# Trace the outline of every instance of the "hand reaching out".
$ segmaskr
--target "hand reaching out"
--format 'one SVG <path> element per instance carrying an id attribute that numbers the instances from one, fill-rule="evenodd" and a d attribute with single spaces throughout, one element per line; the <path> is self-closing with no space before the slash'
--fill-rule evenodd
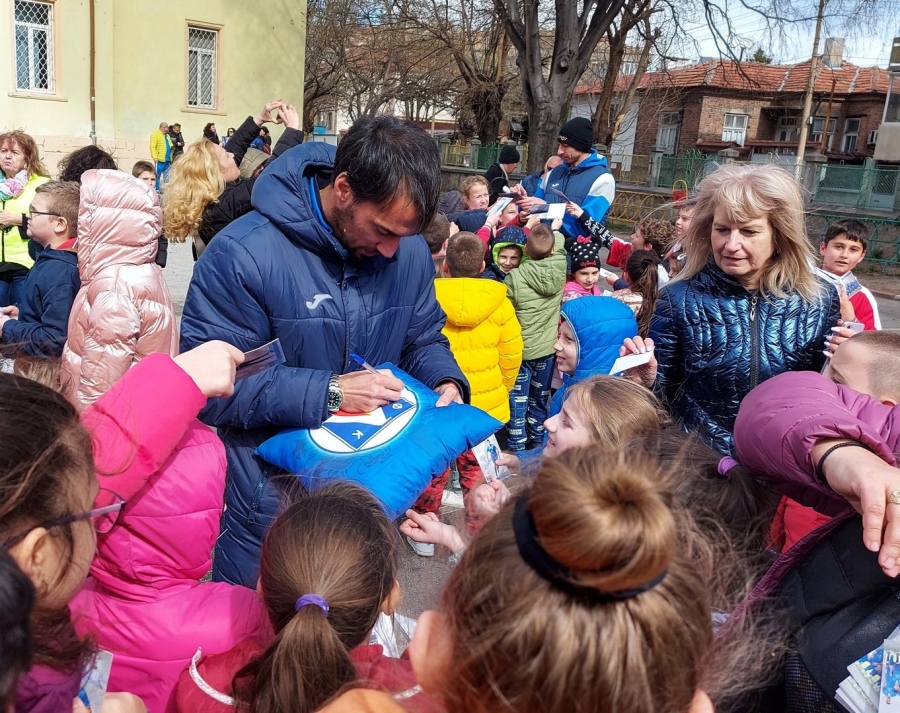
<path id="1" fill-rule="evenodd" d="M 572 201 L 568 201 L 566 205 L 566 212 L 576 218 L 578 218 L 584 213 L 583 209 Z"/>
<path id="2" fill-rule="evenodd" d="M 406 511 L 407 519 L 400 526 L 400 532 L 414 541 L 423 543 L 443 545 L 455 553 L 464 548 L 463 540 L 455 527 L 441 522 L 436 514 L 430 513 L 421 514 L 411 509 Z"/>
<path id="3" fill-rule="evenodd" d="M 222 341 L 214 340 L 174 357 L 174 361 L 191 377 L 199 389 L 208 397 L 227 397 L 234 393 L 235 368 L 244 361 L 244 354 L 235 347 Z"/>
<path id="4" fill-rule="evenodd" d="M 285 125 L 286 127 L 299 130 L 301 127 L 301 121 L 299 113 L 296 107 L 290 104 L 286 104 L 281 107 L 276 121 Z"/>

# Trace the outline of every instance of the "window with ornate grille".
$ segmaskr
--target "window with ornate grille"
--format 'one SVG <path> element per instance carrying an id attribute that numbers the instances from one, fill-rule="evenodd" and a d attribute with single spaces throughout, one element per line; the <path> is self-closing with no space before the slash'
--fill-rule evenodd
<path id="1" fill-rule="evenodd" d="M 14 22 L 16 77 L 16 90 L 52 94 L 55 90 L 53 55 L 53 3 L 24 0 L 14 0 Z"/>
<path id="2" fill-rule="evenodd" d="M 212 109 L 217 108 L 217 92 L 216 88 L 218 31 L 213 29 L 188 27 L 188 66 L 187 89 L 187 103 L 189 107 Z"/>

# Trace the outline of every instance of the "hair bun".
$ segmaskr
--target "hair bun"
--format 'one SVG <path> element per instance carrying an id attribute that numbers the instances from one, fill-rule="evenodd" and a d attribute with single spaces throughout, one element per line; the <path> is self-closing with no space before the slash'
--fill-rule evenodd
<path id="1" fill-rule="evenodd" d="M 531 510 L 542 545 L 553 558 L 571 570 L 581 585 L 592 586 L 601 591 L 617 591 L 638 587 L 662 574 L 674 555 L 677 542 L 675 518 L 670 506 L 673 500 L 667 478 L 658 463 L 643 455 L 623 455 L 610 452 L 597 453 L 594 449 L 579 448 L 569 450 L 545 463 L 535 481 L 531 496 Z"/>

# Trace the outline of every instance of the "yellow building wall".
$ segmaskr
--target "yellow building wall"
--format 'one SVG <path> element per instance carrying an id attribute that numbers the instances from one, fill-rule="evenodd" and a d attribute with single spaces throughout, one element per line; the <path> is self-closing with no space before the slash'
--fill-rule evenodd
<path id="1" fill-rule="evenodd" d="M 121 169 L 129 169 L 135 160 L 149 158 L 149 137 L 161 121 L 180 123 L 186 142 L 200 138 L 206 122 L 214 122 L 221 137 L 229 126 L 237 126 L 249 115 L 255 115 L 268 100 L 279 97 L 302 108 L 306 0 L 270 0 L 256 5 L 232 0 L 153 0 L 94 0 L 96 57 L 96 130 L 98 143 L 113 151 Z M 89 24 L 89 0 L 54 0 L 57 94 L 49 99 L 22 95 L 15 90 L 12 0 L 0 0 L 0 48 L 8 44 L 11 51 L 0 50 L 0 80 L 7 86 L 0 93 L 0 129 L 20 128 L 33 135 L 40 145 L 45 162 L 53 173 L 60 158 L 72 149 L 90 143 Z M 219 28 L 217 102 L 215 111 L 187 108 L 187 23 Z M 276 141 L 281 127 L 269 126 Z"/>

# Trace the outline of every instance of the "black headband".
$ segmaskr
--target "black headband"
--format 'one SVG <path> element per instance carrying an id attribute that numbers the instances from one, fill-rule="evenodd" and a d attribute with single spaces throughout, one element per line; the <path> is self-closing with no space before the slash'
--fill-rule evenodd
<path id="1" fill-rule="evenodd" d="M 577 584 L 571 571 L 555 559 L 541 546 L 533 517 L 528 507 L 529 492 L 517 498 L 513 518 L 513 527 L 519 553 L 525 563 L 537 574 L 548 582 L 555 588 L 573 597 L 586 599 L 595 603 L 607 603 L 632 598 L 654 587 L 663 581 L 667 573 L 665 570 L 655 578 L 635 588 L 612 591 L 602 591 L 590 586 Z"/>

